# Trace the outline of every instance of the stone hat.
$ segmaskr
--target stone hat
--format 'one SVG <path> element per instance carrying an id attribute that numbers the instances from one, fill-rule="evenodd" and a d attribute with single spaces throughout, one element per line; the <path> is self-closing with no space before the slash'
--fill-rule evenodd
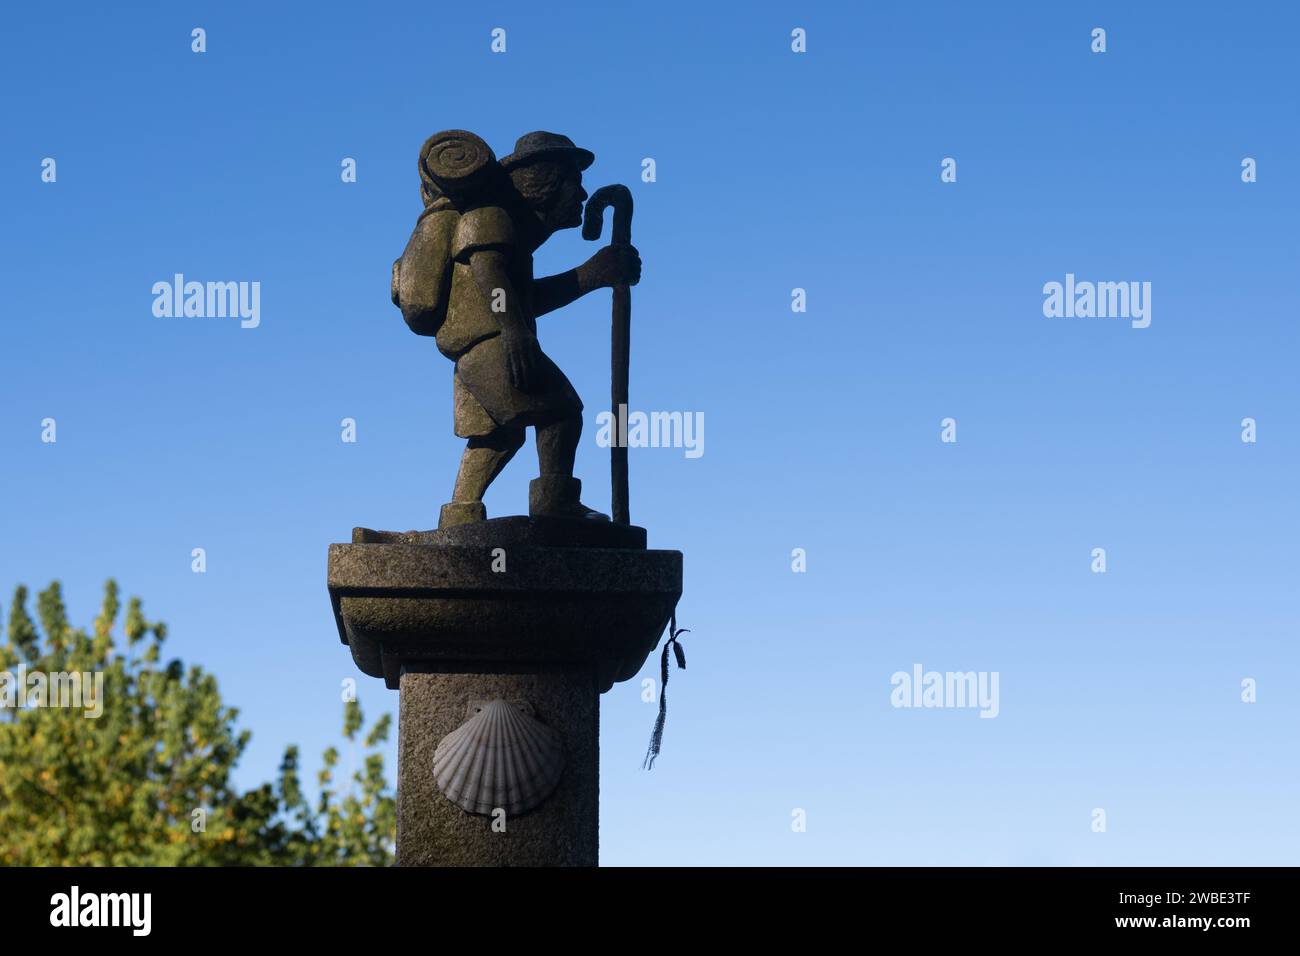
<path id="1" fill-rule="evenodd" d="M 588 150 L 577 147 L 567 136 L 544 131 L 535 131 L 524 134 L 517 140 L 514 151 L 500 160 L 500 166 L 507 171 L 530 162 L 553 157 L 567 156 L 575 162 L 580 171 L 589 167 L 594 162 L 594 154 Z"/>

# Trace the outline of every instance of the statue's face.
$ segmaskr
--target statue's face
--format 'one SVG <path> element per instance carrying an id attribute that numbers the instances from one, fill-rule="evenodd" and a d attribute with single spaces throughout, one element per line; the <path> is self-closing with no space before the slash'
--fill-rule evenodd
<path id="1" fill-rule="evenodd" d="M 583 205 L 588 195 L 582 185 L 582 175 L 575 165 L 566 164 L 561 181 L 548 212 L 548 225 L 554 230 L 577 227 L 582 224 Z"/>
<path id="2" fill-rule="evenodd" d="M 517 190 L 533 210 L 547 234 L 563 229 L 579 226 L 582 221 L 583 205 L 588 196 L 582 185 L 582 175 L 575 163 L 567 162 L 543 161 L 511 172 L 511 177 Z"/>

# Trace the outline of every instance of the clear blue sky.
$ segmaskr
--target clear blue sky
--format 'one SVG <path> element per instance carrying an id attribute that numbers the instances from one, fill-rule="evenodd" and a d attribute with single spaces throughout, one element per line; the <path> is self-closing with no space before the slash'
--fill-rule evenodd
<path id="1" fill-rule="evenodd" d="M 652 774 L 638 769 L 655 711 L 632 680 L 602 700 L 602 859 L 604 863 L 1284 864 L 1298 857 L 1297 464 L 1297 27 L 1294 5 L 1067 3 L 794 4 L 278 4 L 226 2 L 18 7 L 5 14 L 0 179 L 6 314 L 0 360 L 0 595 L 62 579 L 76 620 L 89 623 L 109 575 L 172 627 L 168 651 L 212 670 L 254 737 L 238 778 L 248 786 L 271 777 L 286 742 L 301 744 L 308 768 L 340 733 L 339 681 L 357 673 L 335 634 L 325 587 L 325 548 L 354 527 L 434 527 L 462 445 L 451 433 L 449 362 L 405 327 L 388 299 L 389 270 L 419 210 L 416 150 L 432 130 L 467 126 L 504 154 L 527 129 L 561 130 L 597 154 L 587 184 L 629 183 L 646 273 L 633 294 L 633 407 L 705 413 L 706 452 L 632 451 L 632 513 L 656 545 L 685 552 L 688 671 L 673 674 L 664 754 Z M 608 293 L 542 319 L 541 339 L 588 403 L 579 466 L 593 504 L 608 503 L 607 453 L 593 439 L 608 387 Z M 150 287 L 179 271 L 194 279 L 261 281 L 261 328 L 242 331 L 233 320 L 154 318 Z M 912 667 L 1000 672 L 1000 715 L 890 707 L 890 675 Z M 1065 277 L 1152 282 L 1152 323 L 1043 317 L 1042 285 Z M 521 511 L 535 466 L 531 443 L 489 493 L 491 514 Z M 556 236 L 537 256 L 540 274 L 566 269 L 594 251 L 575 231 Z M 363 681 L 367 714 L 397 709 L 397 694 Z M 208 573 L 190 573 L 191 548 L 207 548 Z M 507 54 L 489 52 L 491 28 L 507 29 Z M 958 420 L 957 444 L 939 442 L 943 417 Z M 808 29 L 808 53 L 790 52 L 792 28 Z M 357 419 L 358 443 L 340 442 L 341 418 Z M 208 53 L 189 52 L 194 26 L 207 29 Z M 958 160 L 958 182 L 939 182 L 942 158 Z M 44 417 L 58 420 L 58 444 L 40 443 Z M 1244 677 L 1258 680 L 1258 704 L 1239 701 Z M 1108 53 L 1089 52 L 1095 26 L 1108 30 Z M 1107 548 L 1107 574 L 1089 572 L 1094 547 Z M 357 159 L 358 183 L 340 182 L 342 158 Z M 807 289 L 808 312 L 791 313 L 791 288 Z M 1258 420 L 1258 443 L 1239 440 L 1245 416 Z M 1258 160 L 1258 183 L 1240 182 L 1245 156 Z M 58 182 L 39 181 L 45 156 L 57 159 Z M 1106 834 L 1089 832 L 1094 807 L 1108 812 Z M 640 182 L 642 158 L 656 159 L 658 182 Z M 792 809 L 807 810 L 807 833 L 791 832 Z M 808 572 L 791 573 L 795 547 L 807 549 Z"/>

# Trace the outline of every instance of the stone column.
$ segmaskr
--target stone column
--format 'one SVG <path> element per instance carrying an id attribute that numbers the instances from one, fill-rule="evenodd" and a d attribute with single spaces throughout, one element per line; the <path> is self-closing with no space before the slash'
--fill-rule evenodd
<path id="1" fill-rule="evenodd" d="M 398 790 L 398 865 L 596 865 L 598 860 L 599 710 L 594 674 L 588 666 L 515 674 L 440 674 L 415 666 L 401 673 Z M 546 724 L 564 729 L 565 767 L 556 791 L 537 809 L 514 818 L 502 813 L 498 819 L 464 812 L 439 792 L 432 771 L 435 746 L 466 720 L 466 700 L 527 700 Z"/>
<path id="2" fill-rule="evenodd" d="M 429 532 L 381 532 L 354 528 L 353 543 L 330 546 L 328 582 L 339 634 L 363 672 L 381 678 L 400 693 L 398 796 L 398 865 L 596 865 L 598 861 L 599 696 L 615 682 L 634 677 L 657 643 L 681 594 L 681 552 L 647 550 L 643 528 L 565 519 L 511 517 Z M 562 769 L 545 799 L 521 812 L 483 806 L 475 813 L 453 802 L 433 772 L 438 745 L 492 701 L 505 701 L 561 753 Z M 461 776 L 498 766 L 509 736 L 494 735 L 488 757 Z"/>

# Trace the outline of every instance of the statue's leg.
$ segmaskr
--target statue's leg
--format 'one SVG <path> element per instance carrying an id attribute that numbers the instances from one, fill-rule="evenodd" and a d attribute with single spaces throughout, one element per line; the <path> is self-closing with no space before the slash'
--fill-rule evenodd
<path id="1" fill-rule="evenodd" d="M 536 440 L 539 463 L 539 473 L 543 476 L 559 476 L 572 477 L 575 464 L 576 453 L 582 430 L 582 422 L 580 414 L 560 417 L 536 427 Z"/>
<path id="2" fill-rule="evenodd" d="M 608 520 L 606 516 L 580 503 L 581 482 L 573 477 L 576 452 L 582 429 L 581 414 L 563 414 L 536 426 L 536 439 L 541 476 L 530 483 L 529 509 L 532 516 L 544 515 Z"/>
<path id="3" fill-rule="evenodd" d="M 463 453 L 454 488 L 451 502 L 443 506 L 439 526 L 444 527 L 484 520 L 487 514 L 481 499 L 491 483 L 525 442 L 524 428 L 502 428 L 495 430 L 488 435 L 469 438 Z"/>

